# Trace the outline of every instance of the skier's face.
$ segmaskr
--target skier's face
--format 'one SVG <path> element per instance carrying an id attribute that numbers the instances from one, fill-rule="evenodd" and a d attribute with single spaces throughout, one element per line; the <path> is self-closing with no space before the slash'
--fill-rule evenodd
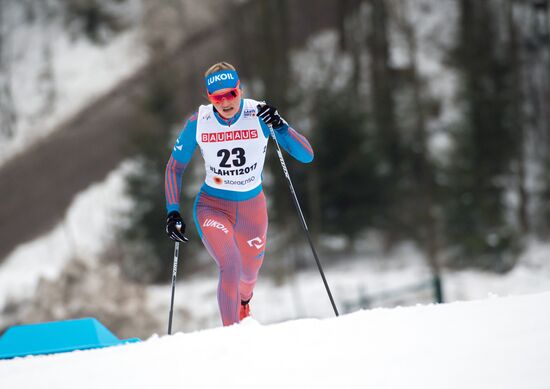
<path id="1" fill-rule="evenodd" d="M 214 106 L 220 115 L 227 119 L 232 118 L 239 110 L 241 102 L 242 94 L 242 90 L 239 88 L 233 88 L 235 89 L 225 90 L 209 96 L 210 101 Z"/>

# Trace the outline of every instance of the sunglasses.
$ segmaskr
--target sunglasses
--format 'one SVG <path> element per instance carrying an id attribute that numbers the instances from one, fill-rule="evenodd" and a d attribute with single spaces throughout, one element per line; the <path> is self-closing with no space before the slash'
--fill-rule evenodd
<path id="1" fill-rule="evenodd" d="M 226 100 L 230 101 L 234 99 L 238 96 L 238 88 L 234 88 L 226 92 L 217 94 L 208 94 L 208 99 L 213 103 L 221 103 L 224 99 L 228 99 Z"/>

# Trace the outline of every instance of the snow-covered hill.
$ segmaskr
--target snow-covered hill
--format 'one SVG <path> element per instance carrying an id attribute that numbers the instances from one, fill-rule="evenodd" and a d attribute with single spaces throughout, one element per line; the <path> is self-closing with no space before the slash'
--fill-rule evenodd
<path id="1" fill-rule="evenodd" d="M 194 32 L 213 22 L 219 15 L 214 10 L 225 2 L 218 0 L 204 0 L 200 2 L 189 0 L 159 2 L 154 0 L 118 0 L 72 1 L 53 0 L 36 2 L 22 1 L 7 1 L 0 4 L 0 109 L 0 167 L 12 158 L 53 133 L 79 112 L 132 76 L 153 57 L 151 46 L 161 47 L 171 51 L 184 39 Z"/>
<path id="2" fill-rule="evenodd" d="M 71 117 L 88 104 L 111 89 L 119 82 L 132 74 L 147 61 L 147 54 L 141 42 L 138 29 L 140 8 L 138 0 L 133 0 L 111 7 L 112 16 L 118 19 L 124 31 L 106 36 L 103 43 L 91 41 L 79 27 L 80 21 L 70 14 L 71 6 L 58 1 L 40 2 L 33 4 L 22 2 L 7 2 L 4 8 L 0 32 L 5 44 L 3 55 L 4 65 L 0 72 L 0 85 L 8 86 L 8 97 L 4 96 L 4 115 L 0 127 L 0 165 L 16 154 L 49 135 L 64 121 Z"/>
<path id="3" fill-rule="evenodd" d="M 45 321 L 37 306 L 52 311 L 47 320 L 74 318 L 77 312 L 89 312 L 99 305 L 113 306 L 113 297 L 120 294 L 113 285 L 122 285 L 123 279 L 114 280 L 105 276 L 106 265 L 100 259 L 105 248 L 113 244 L 118 215 L 131 209 L 131 203 L 124 195 L 124 175 L 136 167 L 128 160 L 104 180 L 76 197 L 62 222 L 49 233 L 14 250 L 0 267 L 0 328 L 20 322 Z M 430 272 L 421 254 L 413 246 L 404 246 L 388 254 L 377 248 L 377 239 L 364 240 L 368 249 L 354 257 L 347 257 L 336 265 L 329 256 L 322 258 L 329 283 L 341 313 L 366 306 L 362 300 L 392 291 L 397 292 L 395 298 L 389 301 L 370 301 L 370 307 L 416 304 L 432 301 L 430 289 L 407 294 L 402 289 L 428 280 Z M 504 275 L 473 270 L 453 271 L 447 269 L 442 273 L 445 301 L 468 301 L 482 299 L 490 295 L 503 296 L 539 293 L 550 291 L 550 243 L 532 241 L 519 259 L 518 264 L 512 271 Z M 256 318 L 266 324 L 306 317 L 327 318 L 333 313 L 317 269 L 288 274 L 281 284 L 261 273 L 256 289 L 252 308 Z M 187 275 L 180 267 L 180 273 L 186 276 L 176 287 L 175 313 L 176 328 L 185 332 L 221 326 L 216 299 L 217 279 L 215 263 L 208 257 L 206 264 L 211 266 L 211 274 Z M 141 312 L 128 313 L 129 317 L 142 314 L 142 321 L 126 320 L 129 325 L 114 329 L 120 337 L 147 336 L 164 328 L 170 300 L 170 274 L 166 274 L 166 285 L 141 286 L 146 297 L 136 305 L 147 310 L 158 322 L 154 330 L 142 325 L 147 321 Z M 59 291 L 52 295 L 38 287 L 43 283 L 51 284 L 47 291 L 65 285 L 60 280 L 62 276 L 72 278 L 70 269 L 76 258 L 87 266 L 78 282 L 79 292 L 70 298 L 58 299 L 68 293 Z M 79 233 L 82 219 L 87 219 L 87 234 Z M 187 248 L 183 248 L 180 257 L 181 264 L 187 260 Z M 282 259 L 270 253 L 267 260 L 281 263 Z M 136 303 L 126 300 L 125 309 L 135 307 Z M 90 295 L 96 296 L 93 302 L 82 298 Z M 89 208 L 94 208 L 93 218 L 89 214 Z M 136 291 L 127 291 L 137 299 Z M 84 300 L 76 305 L 77 298 Z M 117 312 L 124 312 L 119 306 Z"/>
<path id="4" fill-rule="evenodd" d="M 14 60 L 12 77 L 21 85 L 14 97 L 20 122 L 14 137 L 0 141 L 0 164 L 19 150 L 29 146 L 35 138 L 46 136 L 54 127 L 133 72 L 148 59 L 139 31 L 129 28 L 101 47 L 84 40 L 63 35 L 59 26 L 48 24 L 47 34 L 37 39 L 45 22 L 39 18 L 36 23 L 27 26 L 17 18 L 3 29 L 13 31 Z M 123 311 L 111 297 L 119 292 L 112 289 L 113 279 L 105 279 L 98 268 L 105 264 L 98 264 L 102 251 L 113 242 L 116 216 L 131 206 L 124 194 L 123 174 L 130 165 L 124 165 L 109 176 L 102 184 L 98 184 L 79 195 L 60 224 L 36 241 L 26 243 L 15 249 L 0 267 L 0 327 L 20 321 L 31 321 L 26 314 L 42 303 L 59 317 L 72 317 L 75 308 L 64 300 L 55 300 L 48 295 L 36 291 L 41 279 L 52 284 L 59 283 L 60 276 L 77 258 L 91 267 L 83 271 L 89 282 L 78 282 L 80 288 L 95 286 L 71 298 L 83 300 L 76 308 L 89 308 L 94 304 L 82 297 L 94 294 L 94 303 L 105 303 L 119 312 Z M 418 251 L 410 247 L 387 256 L 376 250 L 376 242 L 364 240 L 366 249 L 335 267 L 330 256 L 322 259 L 339 308 L 345 313 L 347 302 L 354 306 L 366 294 L 370 295 L 397 289 L 423 281 L 430 273 Z M 299 321 L 271 327 L 258 327 L 253 321 L 236 329 L 218 330 L 175 336 L 172 340 L 154 339 L 136 348 L 159 346 L 168 356 L 171 349 L 188 348 L 187 342 L 204 342 L 204 346 L 219 354 L 211 360 L 216 361 L 225 353 L 212 346 L 205 333 L 224 340 L 225 333 L 240 334 L 244 330 L 247 334 L 264 333 L 273 334 L 274 339 L 289 337 L 289 342 L 277 342 L 288 349 L 286 353 L 276 347 L 277 353 L 272 356 L 254 350 L 259 359 L 263 358 L 270 367 L 275 359 L 284 361 L 291 354 L 304 355 L 292 348 L 292 342 L 301 343 L 293 333 L 308 332 L 324 338 L 323 331 L 344 332 L 362 326 L 373 328 L 369 323 L 378 321 L 378 315 L 397 317 L 395 321 L 421 325 L 414 317 L 437 315 L 444 307 L 430 307 L 417 310 L 376 311 L 344 317 L 343 322 L 354 321 L 351 326 L 341 329 L 332 321 Z M 550 267 L 547 259 L 550 254 L 550 244 L 533 242 L 520 259 L 515 269 L 504 275 L 476 271 L 444 272 L 444 290 L 447 301 L 480 299 L 492 293 L 502 296 L 550 291 Z M 327 318 L 333 313 L 316 270 L 291 275 L 281 285 L 262 275 L 255 293 L 253 309 L 256 319 L 266 324 L 304 317 Z M 445 106 L 439 125 L 452 119 L 451 99 L 455 80 L 443 65 L 441 53 L 430 42 L 434 39 L 441 43 L 448 39 L 453 14 L 446 8 L 453 6 L 448 4 L 435 10 L 446 17 L 433 17 L 420 28 L 419 70 Z M 176 329 L 187 331 L 220 326 L 215 293 L 217 275 L 192 276 L 178 284 L 176 303 Z M 316 55 L 325 54 L 332 58 L 338 43 L 334 32 L 325 32 L 312 40 L 309 48 L 293 56 L 292 65 L 311 72 L 311 61 L 315 61 Z M 145 307 L 159 322 L 156 328 L 164 328 L 170 293 L 169 286 L 146 287 L 140 307 Z M 354 350 L 336 348 L 328 351 L 347 357 L 346 352 L 360 360 L 352 363 L 362 365 L 358 369 L 366 381 L 356 380 L 359 384 L 373 383 L 364 376 L 390 375 L 387 387 L 396 387 L 390 379 L 403 369 L 396 364 L 379 372 L 363 365 L 373 364 L 374 354 L 359 354 Z M 188 31 L 192 26 L 203 26 L 212 13 L 206 12 L 222 1 L 216 0 L 205 1 L 204 15 L 197 17 L 198 3 L 188 0 L 184 26 L 178 24 L 180 15 L 162 11 L 155 26 L 163 23 L 165 16 Z M 36 66 L 46 54 L 50 56 L 48 85 L 56 89 L 54 105 L 48 105 L 48 95 L 43 83 L 40 95 L 32 82 L 43 72 Z M 393 343 L 381 345 L 369 337 L 365 342 L 358 338 L 357 345 L 377 354 L 386 348 L 395 351 Z M 0 364 L 0 389 L 5 387 L 3 380 L 17 370 L 17 363 Z M 247 363 L 238 364 L 239 355 L 226 354 L 237 360 L 233 366 L 235 381 L 247 373 Z M 399 45 L 391 55 L 397 66 L 408 59 Z M 317 369 L 305 359 L 294 367 L 297 372 Z M 270 379 L 254 375 L 250 379 L 261 387 L 267 387 Z M 172 4 L 154 1 L 136 0 L 127 2 L 126 6 L 133 4 Z M 43 50 L 27 50 L 28 42 L 43 42 Z M 70 375 L 68 380 L 81 382 L 90 372 Z M 126 16 L 134 16 L 136 25 L 142 23 L 138 8 Z M 436 359 L 433 369 L 445 371 L 446 367 Z M 462 339 L 473 344 L 478 335 L 467 337 L 464 333 Z M 186 384 L 186 378 L 177 372 L 177 384 Z M 236 334 L 235 339 L 247 347 L 249 341 Z M 194 349 L 198 357 L 206 359 L 211 356 Z M 429 301 L 429 293 L 412 303 Z M 135 321 L 141 324 L 148 320 L 138 314 Z M 150 375 L 164 375 L 165 371 L 151 370 Z M 311 386 L 304 380 L 298 380 L 296 386 Z M 140 362 L 129 356 L 129 364 L 134 363 L 140 368 Z M 82 220 L 86 220 L 86 234 L 81 233 Z M 269 261 L 281 261 L 285 259 L 269 255 Z M 197 376 L 209 372 L 195 368 Z M 123 308 L 134 306 L 127 298 Z M 440 146 L 446 142 L 439 136 L 436 143 Z M 125 329 L 136 335 L 136 326 Z M 160 358 L 152 363 L 164 364 L 165 358 Z M 393 356 L 389 352 L 379 357 L 388 359 Z M 37 295 L 32 305 L 26 299 Z M 261 367 L 251 365 L 250 369 L 262 371 Z M 384 325 L 378 323 L 373 329 L 380 330 Z M 186 252 L 182 251 L 181 262 L 185 261 Z M 412 15 L 413 21 L 419 18 L 416 11 Z M 317 79 L 302 77 L 301 82 Z M 151 12 L 143 11 L 152 21 Z M 300 128 L 307 128 L 307 123 L 300 123 Z M 341 377 L 341 387 L 348 381 Z M 427 365 L 435 361 L 423 359 Z M 431 0 L 422 3 L 440 4 Z M 419 1 L 418 10 L 425 9 Z M 327 386 L 335 381 L 326 379 Z M 93 215 L 89 215 L 88 209 L 94 209 Z M 406 312 L 418 312 L 407 317 Z M 267 340 L 258 340 L 259 344 L 265 344 Z M 399 304 L 412 304 L 410 300 Z M 137 316 L 135 311 L 127 317 Z M 214 272 L 215 264 L 209 261 Z M 344 345 L 352 340 L 345 338 Z M 531 387 L 525 384 L 514 387 Z M 312 352 L 316 358 L 317 347 Z M 413 368 L 420 366 L 413 361 Z M 40 362 L 43 358 L 31 359 Z"/>
<path id="5" fill-rule="evenodd" d="M 155 336 L 142 343 L 104 349 L 10 360 L 0 362 L 0 387 L 13 389 L 40 387 L 57 388 L 151 388 L 155 387 L 218 388 L 338 388 L 477 389 L 541 389 L 550 387 L 550 376 L 547 369 L 550 356 L 550 293 L 518 297 L 494 298 L 482 301 L 364 311 L 326 320 L 306 319 L 265 326 L 252 319 L 231 327 L 159 337 Z"/>

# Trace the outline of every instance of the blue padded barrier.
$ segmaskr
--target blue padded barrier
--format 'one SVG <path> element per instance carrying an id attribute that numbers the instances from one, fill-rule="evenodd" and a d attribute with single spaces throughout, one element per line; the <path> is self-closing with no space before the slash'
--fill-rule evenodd
<path id="1" fill-rule="evenodd" d="M 58 353 L 106 347 L 142 341 L 138 338 L 120 340 L 95 318 L 84 318 L 80 319 L 14 326 L 9 328 L 0 339 L 0 359 L 37 355 Z"/>

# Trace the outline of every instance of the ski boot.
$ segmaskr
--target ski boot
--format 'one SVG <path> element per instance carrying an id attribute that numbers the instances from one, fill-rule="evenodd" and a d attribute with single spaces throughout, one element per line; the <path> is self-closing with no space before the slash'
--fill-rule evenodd
<path id="1" fill-rule="evenodd" d="M 241 301 L 241 303 L 239 313 L 239 320 L 241 321 L 245 318 L 250 316 L 250 310 L 249 301 L 251 300 L 246 300 L 248 301 Z"/>

